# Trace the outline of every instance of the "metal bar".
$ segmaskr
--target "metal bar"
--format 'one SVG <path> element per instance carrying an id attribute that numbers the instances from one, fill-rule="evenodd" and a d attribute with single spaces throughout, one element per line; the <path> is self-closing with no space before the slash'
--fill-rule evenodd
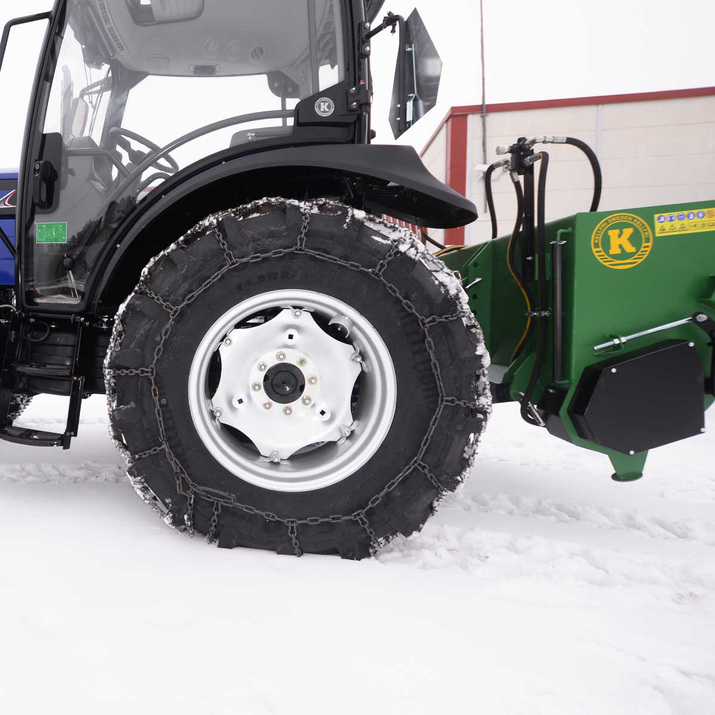
<path id="1" fill-rule="evenodd" d="M 480 0 L 480 33 L 481 55 L 481 91 L 482 95 L 481 110 L 482 136 L 482 146 L 483 160 L 484 164 L 488 164 L 487 131 L 487 118 L 488 114 L 487 110 L 486 87 L 485 50 L 485 36 L 483 0 Z M 486 193 L 485 194 L 485 212 L 488 208 Z M 471 172 L 471 165 L 469 168 Z"/>
<path id="2" fill-rule="evenodd" d="M 310 54 L 311 70 L 312 94 L 320 92 L 318 47 L 317 40 L 317 25 L 316 0 L 308 0 L 308 18 L 309 34 Z"/>
<path id="3" fill-rule="evenodd" d="M 628 336 L 616 338 L 606 343 L 594 346 L 594 351 L 599 351 L 610 347 L 614 347 L 636 339 L 684 325 L 693 322 L 693 317 L 680 320 L 639 332 Z"/>
<path id="4" fill-rule="evenodd" d="M 553 271 L 553 300 L 553 378 L 556 383 L 564 381 L 563 366 L 563 247 L 566 242 L 558 240 L 551 243 L 552 249 Z M 557 239 L 564 233 L 570 233 L 570 229 L 557 231 Z"/>
<path id="5" fill-rule="evenodd" d="M 17 256 L 17 252 L 16 249 L 3 229 L 0 226 L 0 238 L 7 249 L 10 253 L 14 260 Z"/>
<path id="6" fill-rule="evenodd" d="M 61 442 L 63 450 L 69 450 L 73 438 L 77 436 L 79 427 L 82 405 L 84 394 L 85 377 L 77 374 L 80 368 L 82 352 L 82 345 L 84 334 L 84 324 L 80 322 L 77 329 L 77 339 L 74 351 L 72 370 L 72 386 L 70 392 L 70 400 L 66 427 Z"/>
<path id="7" fill-rule="evenodd" d="M 46 12 L 33 15 L 20 17 L 11 20 L 5 25 L 2 37 L 0 41 L 0 69 L 1 71 L 9 39 L 10 33 L 13 27 L 38 21 L 45 20 L 50 20 L 52 16 L 52 12 Z"/>

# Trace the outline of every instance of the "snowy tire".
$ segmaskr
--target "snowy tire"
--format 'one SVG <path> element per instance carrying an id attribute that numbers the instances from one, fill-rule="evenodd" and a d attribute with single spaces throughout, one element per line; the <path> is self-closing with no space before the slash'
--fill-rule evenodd
<path id="1" fill-rule="evenodd" d="M 129 462 L 129 476 L 136 489 L 178 530 L 201 533 L 225 548 L 244 546 L 297 555 L 304 553 L 338 554 L 346 558 L 365 558 L 398 534 L 409 535 L 420 530 L 442 496 L 459 485 L 471 465 L 490 409 L 484 342 L 456 277 L 408 233 L 329 201 L 304 204 L 271 199 L 208 218 L 148 265 L 138 286 L 118 314 L 105 370 L 113 436 Z"/>

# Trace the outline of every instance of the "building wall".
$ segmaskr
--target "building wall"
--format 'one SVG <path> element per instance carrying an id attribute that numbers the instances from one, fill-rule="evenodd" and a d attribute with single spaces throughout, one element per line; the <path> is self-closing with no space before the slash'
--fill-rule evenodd
<path id="1" fill-rule="evenodd" d="M 462 141 L 463 171 L 466 175 L 466 194 L 477 204 L 481 219 L 462 234 L 458 231 L 446 232 L 450 243 L 486 241 L 491 235 L 490 221 L 485 204 L 483 166 L 498 159 L 495 149 L 498 144 L 512 144 L 519 136 L 570 135 L 586 141 L 596 152 L 601 162 L 604 176 L 604 188 L 601 208 L 607 210 L 670 203 L 715 199 L 715 88 L 693 91 L 701 96 L 688 96 L 687 91 L 618 97 L 593 98 L 494 106 L 487 116 L 487 154 L 485 162 L 482 146 L 482 118 L 475 108 L 456 108 L 439 131 L 425 153 L 430 170 L 441 178 L 449 175 L 448 167 L 447 144 Z M 587 210 L 591 201 L 593 180 L 589 164 L 579 151 L 569 146 L 549 145 L 543 148 L 551 154 L 546 212 L 549 220 Z M 507 174 L 499 171 L 494 174 L 494 192 L 500 235 L 512 231 L 516 205 L 512 184 Z M 455 117 L 468 115 L 467 129 L 455 138 Z"/>

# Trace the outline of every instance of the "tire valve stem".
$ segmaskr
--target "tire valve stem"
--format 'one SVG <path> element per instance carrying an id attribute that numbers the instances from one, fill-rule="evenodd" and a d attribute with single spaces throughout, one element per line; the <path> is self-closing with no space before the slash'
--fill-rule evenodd
<path id="1" fill-rule="evenodd" d="M 361 355 L 359 348 L 355 347 L 355 351 L 351 357 L 351 361 L 358 363 L 363 370 L 365 370 L 365 363 Z"/>
<path id="2" fill-rule="evenodd" d="M 343 445 L 355 430 L 357 426 L 358 422 L 353 422 L 350 426 L 344 425 L 339 428 L 339 431 L 342 436 L 336 444 Z"/>

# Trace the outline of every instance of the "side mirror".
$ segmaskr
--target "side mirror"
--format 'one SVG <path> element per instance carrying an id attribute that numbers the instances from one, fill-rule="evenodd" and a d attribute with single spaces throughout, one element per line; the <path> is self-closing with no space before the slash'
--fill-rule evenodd
<path id="1" fill-rule="evenodd" d="M 432 109 L 436 106 L 441 79 L 443 63 L 440 56 L 418 11 L 414 10 L 406 22 L 400 22 L 400 45 L 393 93 L 390 123 L 396 140 Z"/>

